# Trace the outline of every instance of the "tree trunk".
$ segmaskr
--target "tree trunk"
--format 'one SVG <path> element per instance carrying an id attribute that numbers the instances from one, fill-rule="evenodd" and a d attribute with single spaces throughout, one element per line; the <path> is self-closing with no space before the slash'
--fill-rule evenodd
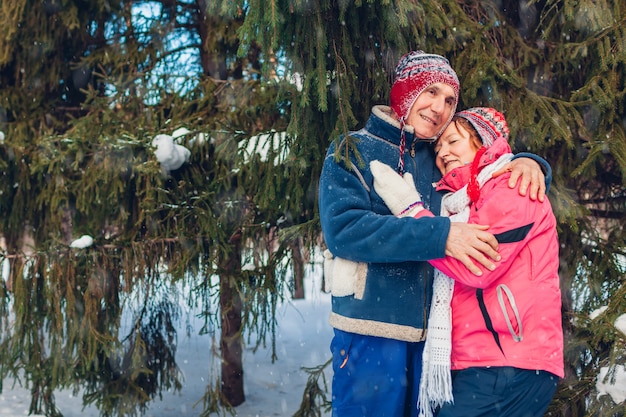
<path id="1" fill-rule="evenodd" d="M 296 239 L 290 243 L 292 255 L 294 280 L 293 299 L 305 299 L 304 286 L 304 266 L 305 262 L 302 253 L 302 244 L 301 239 Z"/>
<path id="2" fill-rule="evenodd" d="M 241 252 L 239 240 L 231 238 L 232 249 L 224 263 L 223 273 L 220 279 L 221 338 L 220 343 L 222 356 L 221 371 L 221 387 L 222 397 L 229 405 L 234 407 L 242 404 L 245 400 L 243 381 L 242 346 L 242 302 L 236 278 L 241 269 Z"/>
<path id="3" fill-rule="evenodd" d="M 582 397 L 576 396 L 572 398 L 570 388 L 576 385 L 578 380 L 576 365 L 579 353 L 574 352 L 574 356 L 568 357 L 566 352 L 564 367 L 564 377 L 554 398 L 569 398 L 565 401 L 553 401 L 551 407 L 555 406 L 554 411 L 559 417 L 576 417 L 585 415 L 585 403 L 588 401 L 585 396 Z M 560 261 L 559 274 L 562 297 L 562 323 L 564 342 L 564 346 L 573 345 L 575 336 L 573 299 L 571 290 L 573 283 L 573 277 L 577 274 L 568 261 L 572 259 L 571 255 L 567 255 L 562 251 L 560 255 Z"/>

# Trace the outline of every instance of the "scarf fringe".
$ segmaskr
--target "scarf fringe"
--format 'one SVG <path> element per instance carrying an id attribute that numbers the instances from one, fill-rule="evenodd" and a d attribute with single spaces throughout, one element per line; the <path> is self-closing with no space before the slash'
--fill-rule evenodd
<path id="1" fill-rule="evenodd" d="M 422 360 L 423 364 L 420 384 L 418 406 L 420 412 L 419 417 L 432 417 L 434 409 L 444 404 L 453 402 L 452 385 L 450 366 L 451 340 L 451 311 L 450 304 L 454 287 L 454 281 L 436 269 L 433 285 L 433 294 L 427 335 Z"/>
<path id="2" fill-rule="evenodd" d="M 427 378 L 428 383 L 420 385 L 419 400 L 418 404 L 419 410 L 419 417 L 433 417 L 433 411 L 447 403 L 453 403 L 452 385 L 450 369 L 444 365 L 436 365 L 431 368 L 431 371 Z"/>

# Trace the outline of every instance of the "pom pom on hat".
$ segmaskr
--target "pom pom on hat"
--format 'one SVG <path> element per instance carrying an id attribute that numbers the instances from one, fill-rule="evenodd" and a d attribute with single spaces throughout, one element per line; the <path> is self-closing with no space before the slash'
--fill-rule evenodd
<path id="1" fill-rule="evenodd" d="M 465 118 L 475 128 L 485 147 L 490 147 L 498 137 L 503 137 L 508 143 L 509 133 L 509 128 L 504 116 L 502 113 L 492 108 L 482 107 L 476 107 L 457 112 L 454 118 Z"/>
<path id="2" fill-rule="evenodd" d="M 422 51 L 413 51 L 404 55 L 399 61 L 395 70 L 395 78 L 390 93 L 390 106 L 401 119 L 406 118 L 411 108 L 420 94 L 431 85 L 437 83 L 445 83 L 453 88 L 455 95 L 455 108 L 458 103 L 459 95 L 459 81 L 456 73 L 450 65 L 448 60 L 442 56 L 434 54 L 428 54 Z"/>

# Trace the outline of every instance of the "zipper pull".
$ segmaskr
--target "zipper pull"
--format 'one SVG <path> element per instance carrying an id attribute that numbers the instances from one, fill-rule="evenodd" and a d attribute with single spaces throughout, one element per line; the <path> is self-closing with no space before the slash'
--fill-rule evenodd
<path id="1" fill-rule="evenodd" d="M 410 155 L 413 159 L 414 158 L 416 154 L 415 149 L 416 140 L 413 140 L 412 144 L 411 145 L 410 151 Z"/>

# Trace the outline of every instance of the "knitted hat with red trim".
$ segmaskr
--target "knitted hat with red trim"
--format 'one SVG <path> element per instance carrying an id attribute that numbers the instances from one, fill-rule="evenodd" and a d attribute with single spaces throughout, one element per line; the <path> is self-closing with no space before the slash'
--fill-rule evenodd
<path id="1" fill-rule="evenodd" d="M 485 147 L 490 147 L 498 137 L 503 137 L 508 143 L 509 135 L 509 128 L 504 116 L 502 113 L 492 108 L 482 107 L 476 107 L 457 112 L 453 118 L 465 118 L 475 128 Z"/>
<path id="2" fill-rule="evenodd" d="M 459 95 L 459 81 L 456 73 L 450 65 L 448 60 L 442 56 L 434 54 L 428 54 L 419 50 L 407 53 L 400 59 L 395 70 L 395 78 L 390 93 L 390 106 L 400 119 L 405 119 L 416 100 L 421 93 L 431 85 L 437 83 L 444 83 L 453 88 L 455 95 L 455 108 L 458 103 Z"/>
<path id="3" fill-rule="evenodd" d="M 480 188 L 477 177 L 479 170 L 480 159 L 487 149 L 492 146 L 497 139 L 501 138 L 508 142 L 509 134 L 509 128 L 504 116 L 502 113 L 492 108 L 480 107 L 474 107 L 456 113 L 453 119 L 462 118 L 468 121 L 474 128 L 477 132 L 483 144 L 475 156 L 470 169 L 470 176 L 467 188 L 467 193 L 473 203 L 479 200 L 480 193 Z"/>

